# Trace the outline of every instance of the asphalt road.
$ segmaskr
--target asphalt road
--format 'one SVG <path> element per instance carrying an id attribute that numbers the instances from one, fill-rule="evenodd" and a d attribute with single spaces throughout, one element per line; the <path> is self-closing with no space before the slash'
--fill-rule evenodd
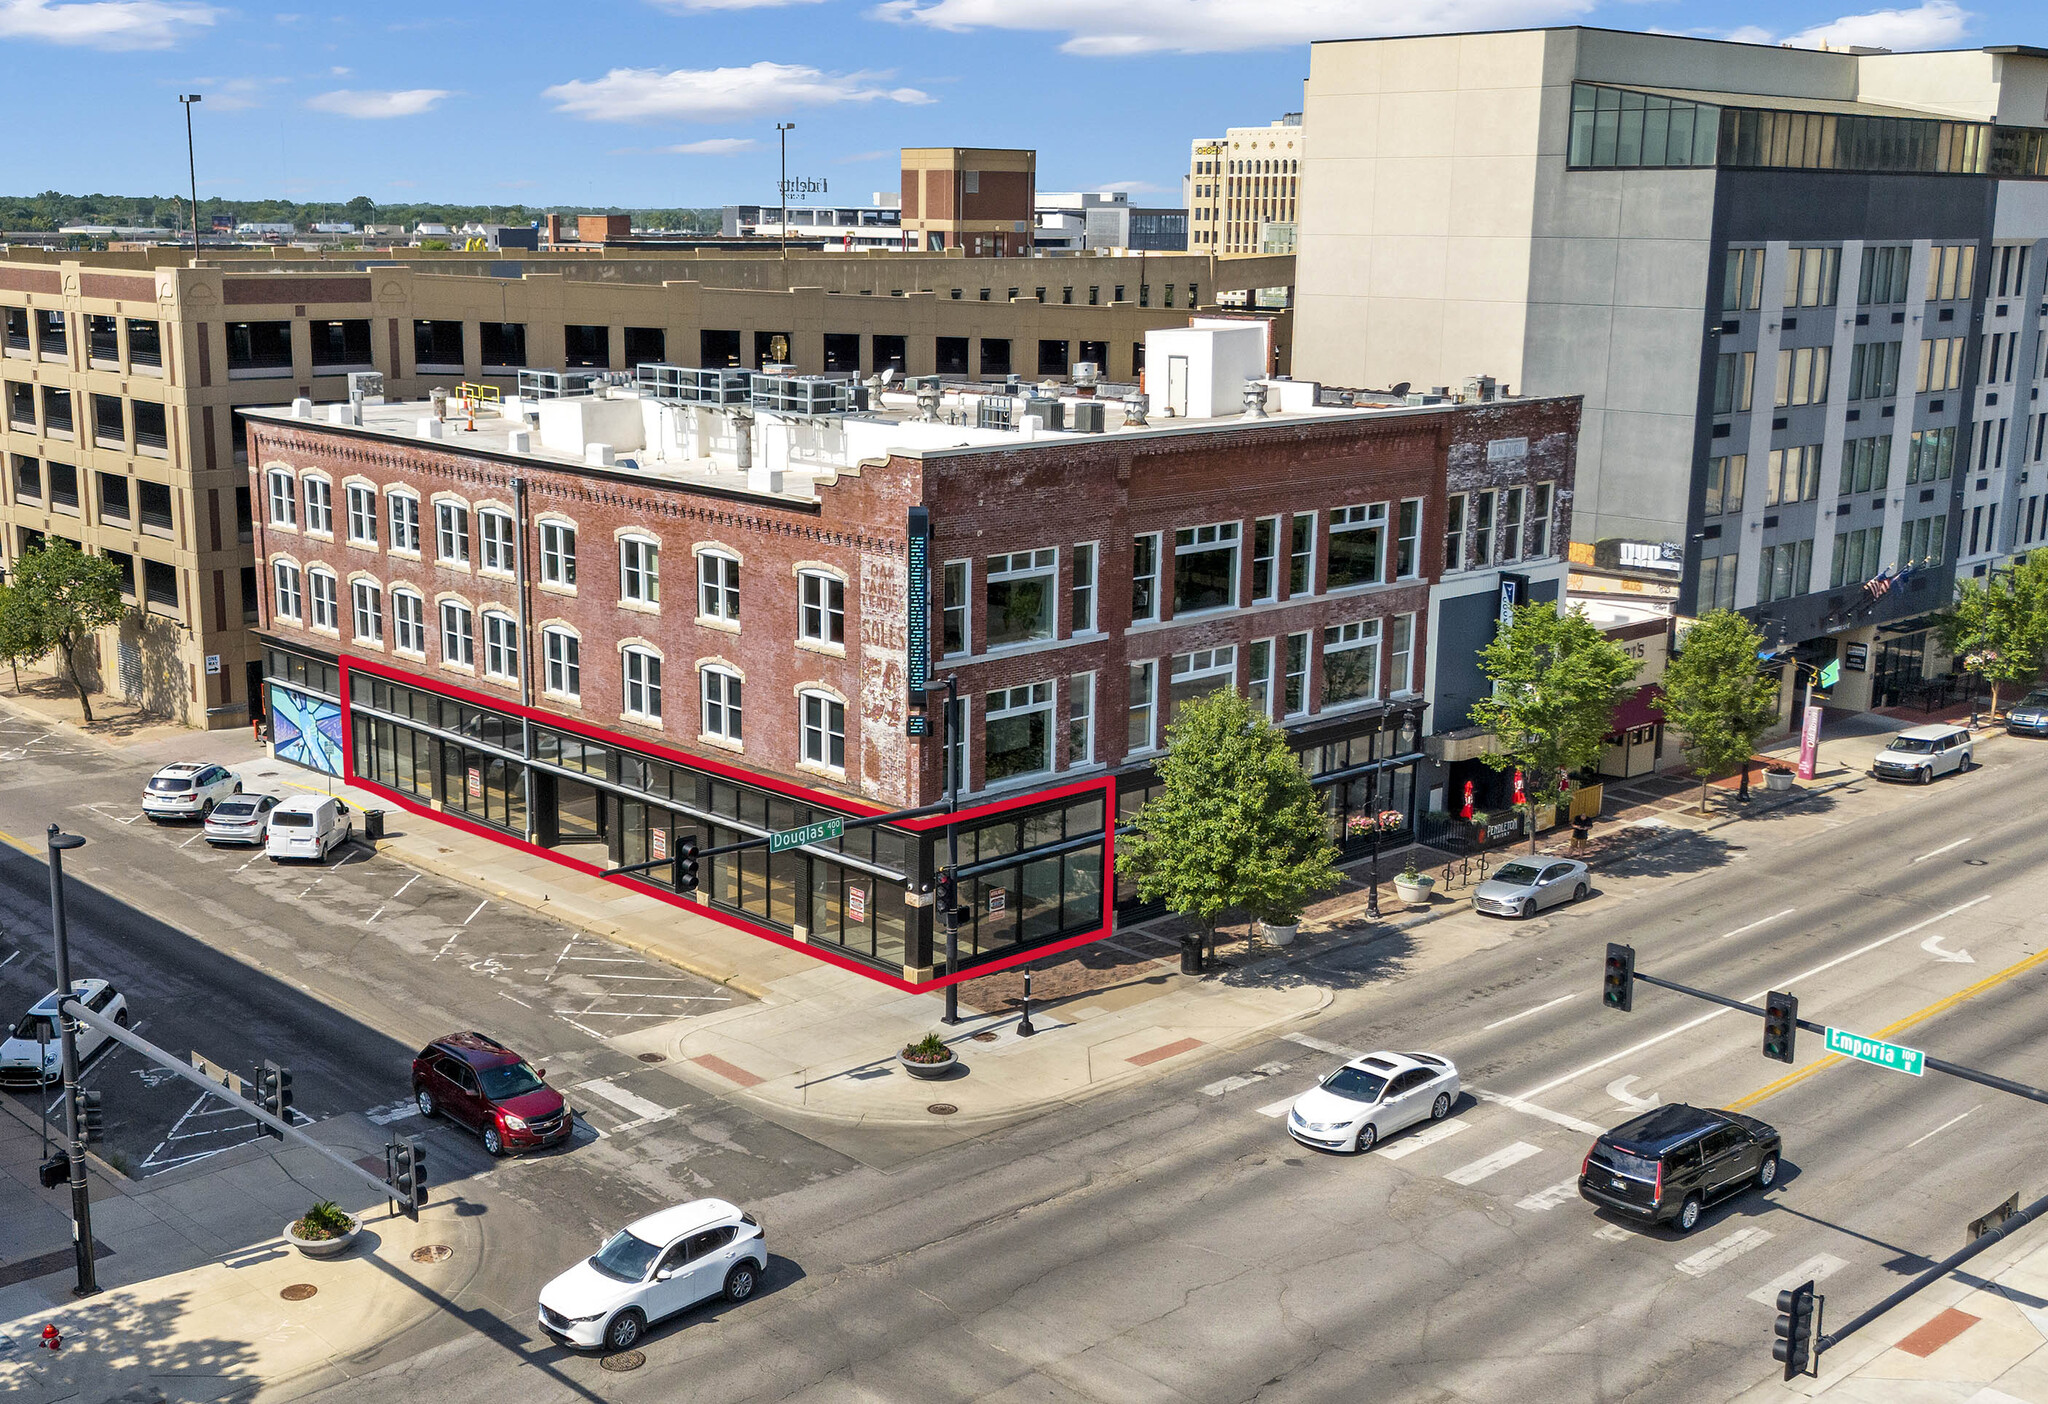
<path id="1" fill-rule="evenodd" d="M 1629 1015 L 1602 1010 L 1597 992 L 1605 942 L 1632 941 L 1644 970 L 1746 999 L 1789 987 L 1807 1017 L 1898 1041 L 2043 1084 L 2042 868 L 2048 840 L 2031 801 L 2048 786 L 2048 745 L 1998 741 L 1975 773 L 1920 790 L 1871 787 L 1653 850 L 1602 877 L 1593 900 L 1517 925 L 1466 915 L 1335 951 L 1306 973 L 1341 991 L 1329 1016 L 1292 1036 L 1224 1052 L 1138 1088 L 951 1145 L 776 1125 L 624 1057 L 584 1031 L 604 1005 L 551 1000 L 569 933 L 509 911 L 487 939 L 462 935 L 477 897 L 373 859 L 330 870 L 321 883 L 179 848 L 187 834 L 120 822 L 135 778 L 100 756 L 49 757 L 0 781 L 0 827 L 21 835 L 38 804 L 97 839 L 73 870 L 107 896 L 78 937 L 117 979 L 132 977 L 146 1034 L 249 1059 L 286 1037 L 300 1042 L 300 1104 L 313 1114 L 380 1107 L 419 1039 L 486 1016 L 573 1086 L 604 1079 L 670 1112 L 636 1127 L 627 1105 L 570 1091 L 604 1137 L 554 1156 L 489 1165 L 445 1128 L 432 1134 L 493 1229 L 459 1306 L 360 1361 L 347 1400 L 765 1399 L 1000 1400 L 1720 1400 L 1769 1376 L 1770 1297 L 1786 1280 L 1821 1277 L 1836 1322 L 1962 1243 L 1963 1225 L 2012 1193 L 2039 1194 L 2048 1110 L 1954 1079 L 1820 1063 L 1819 1038 L 1802 1032 L 1796 1068 L 1763 1059 L 1758 1020 L 1643 986 Z M 738 1308 L 702 1307 L 650 1335 L 643 1369 L 621 1376 L 547 1344 L 530 1326 L 534 1291 L 612 1223 L 660 1203 L 710 1192 L 763 1214 L 775 1260 L 762 1294 Z M 1620 1224 L 1577 1199 L 1574 1179 L 1591 1136 L 1654 1099 L 1743 1107 L 1784 1131 L 1787 1160 L 1778 1187 L 1716 1206 L 1690 1236 Z M 1469 1089 L 1450 1122 L 1356 1158 L 1322 1154 L 1289 1141 L 1275 1112 L 1350 1049 L 1431 1048 L 1457 1060 Z M 17 941 L 41 907 L 11 858 L 0 862 L 0 921 Z M 19 960 L 0 969 L 11 998 L 48 987 Z"/>

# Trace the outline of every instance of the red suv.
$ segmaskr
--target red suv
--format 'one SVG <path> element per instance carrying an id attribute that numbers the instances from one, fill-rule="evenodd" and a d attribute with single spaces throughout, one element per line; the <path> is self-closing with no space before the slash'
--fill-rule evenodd
<path id="1" fill-rule="evenodd" d="M 478 1032 L 463 1032 L 439 1038 L 418 1053 L 412 1067 L 413 1096 L 423 1116 L 441 1114 L 480 1133 L 486 1150 L 492 1155 L 553 1145 L 568 1139 L 572 1132 L 570 1111 L 563 1097 L 543 1082 L 544 1075 L 503 1045 Z"/>

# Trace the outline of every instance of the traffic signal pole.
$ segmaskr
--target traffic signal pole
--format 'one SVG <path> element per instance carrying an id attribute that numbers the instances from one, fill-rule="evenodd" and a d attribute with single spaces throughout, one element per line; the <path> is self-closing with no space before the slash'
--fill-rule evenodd
<path id="1" fill-rule="evenodd" d="M 53 822 L 47 829 L 47 859 L 54 958 L 59 998 L 60 1055 L 64 1095 L 69 1181 L 72 1203 L 77 1281 L 73 1294 L 81 1297 L 98 1294 L 89 1191 L 85 1166 L 85 1143 L 80 1104 L 76 1021 L 83 1006 L 73 1000 L 62 867 L 62 851 L 83 846 L 85 839 L 64 833 Z"/>

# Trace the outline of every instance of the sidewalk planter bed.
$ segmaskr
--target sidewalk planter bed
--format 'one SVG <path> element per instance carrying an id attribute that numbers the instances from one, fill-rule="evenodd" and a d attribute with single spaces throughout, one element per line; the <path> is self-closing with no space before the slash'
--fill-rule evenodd
<path id="1" fill-rule="evenodd" d="M 907 1045 L 898 1053 L 899 1061 L 905 1071 L 915 1078 L 930 1080 L 946 1076 L 958 1063 L 957 1055 L 934 1032 L 915 1043 Z"/>
<path id="2" fill-rule="evenodd" d="M 331 1258 L 346 1252 L 360 1231 L 360 1221 L 330 1201 L 321 1201 L 314 1204 L 303 1218 L 287 1224 L 284 1235 L 302 1255 L 315 1258 Z"/>

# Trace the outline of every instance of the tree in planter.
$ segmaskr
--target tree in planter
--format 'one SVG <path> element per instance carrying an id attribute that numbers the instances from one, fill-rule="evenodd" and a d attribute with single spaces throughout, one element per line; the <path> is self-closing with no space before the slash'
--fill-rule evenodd
<path id="1" fill-rule="evenodd" d="M 1962 660 L 1966 670 L 1990 682 L 1992 711 L 1995 716 L 2002 684 L 2029 684 L 2038 678 L 2048 646 L 2048 553 L 2034 552 L 2021 564 L 1995 572 L 1986 580 L 1960 579 L 1953 604 L 1935 617 L 1936 631 L 1945 650 Z"/>
<path id="2" fill-rule="evenodd" d="M 1662 680 L 1663 696 L 1652 702 L 1668 723 L 1684 734 L 1687 760 L 1701 782 L 1700 813 L 1707 813 L 1710 778 L 1751 760 L 1762 734 L 1778 720 L 1779 678 L 1758 670 L 1758 658 L 1765 645 L 1761 634 L 1743 616 L 1724 608 L 1702 615 L 1684 635 L 1682 650 L 1670 661 Z"/>
<path id="3" fill-rule="evenodd" d="M 16 561 L 14 591 L 40 621 L 51 646 L 59 651 L 79 698 L 84 722 L 94 721 L 79 655 L 99 630 L 119 622 L 126 612 L 120 597 L 121 576 L 118 567 L 106 557 L 83 554 L 65 540 L 53 539 Z"/>
<path id="4" fill-rule="evenodd" d="M 1170 749 L 1156 766 L 1162 790 L 1135 815 L 1136 833 L 1118 840 L 1117 870 L 1133 878 L 1141 898 L 1203 922 L 1209 959 L 1214 959 L 1217 920 L 1226 908 L 1239 908 L 1272 923 L 1295 919 L 1313 895 L 1337 886 L 1336 851 L 1328 836 L 1326 812 L 1280 729 L 1234 692 L 1225 690 L 1181 704 L 1166 732 Z"/>
<path id="5" fill-rule="evenodd" d="M 1519 769 L 1523 773 L 1532 853 L 1536 843 L 1534 815 L 1541 796 L 1551 795 L 1556 776 L 1584 769 L 1599 761 L 1616 707 L 1641 666 L 1579 612 L 1560 614 L 1550 602 L 1533 602 L 1515 607 L 1511 621 L 1480 653 L 1483 670 L 1494 685 L 1492 694 L 1471 706 L 1471 721 L 1494 732 L 1498 747 L 1480 759 L 1495 770 Z"/>
<path id="6" fill-rule="evenodd" d="M 20 692 L 19 666 L 24 663 L 33 663 L 46 655 L 54 646 L 44 622 L 33 601 L 13 585 L 0 585 L 0 661 L 5 661 L 12 672 L 15 691 Z"/>

